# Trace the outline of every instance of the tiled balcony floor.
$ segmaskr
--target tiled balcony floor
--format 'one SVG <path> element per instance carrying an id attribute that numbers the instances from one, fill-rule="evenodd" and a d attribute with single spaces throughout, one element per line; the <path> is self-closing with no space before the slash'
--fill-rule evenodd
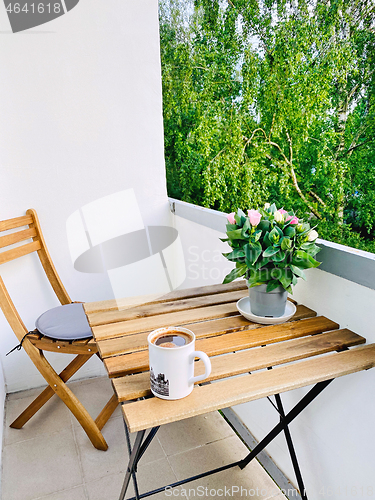
<path id="1" fill-rule="evenodd" d="M 118 500 L 128 456 L 120 408 L 117 409 L 102 431 L 110 448 L 105 453 L 94 449 L 79 424 L 56 396 L 20 430 L 10 429 L 8 424 L 30 403 L 41 390 L 31 390 L 7 396 L 2 465 L 2 500 Z M 216 412 L 203 416 L 196 417 L 162 427 L 139 464 L 138 473 L 140 492 L 147 491 L 236 460 L 244 456 L 247 450 L 221 416 Z M 257 461 L 253 461 L 242 471 L 237 468 L 231 469 L 185 485 L 179 489 L 179 498 L 244 498 L 281 500 L 285 498 L 272 480 Z M 112 393 L 111 385 L 106 377 L 71 383 L 70 386 L 93 416 L 97 415 Z M 156 499 L 178 498 L 170 490 L 147 498 Z M 240 488 L 238 493 L 232 490 L 232 486 Z M 134 494 L 131 486 L 127 498 Z"/>

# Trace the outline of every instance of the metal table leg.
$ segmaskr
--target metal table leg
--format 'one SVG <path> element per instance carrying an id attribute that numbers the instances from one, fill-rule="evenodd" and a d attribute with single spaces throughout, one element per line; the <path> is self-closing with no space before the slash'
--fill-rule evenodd
<path id="1" fill-rule="evenodd" d="M 124 422 L 125 431 L 126 437 L 128 450 L 129 456 L 130 458 L 132 451 L 130 437 L 129 431 L 125 421 Z M 135 469 L 132 474 L 132 477 L 134 486 L 135 496 L 136 500 L 139 500 L 139 492 L 137 480 L 136 475 Z"/>
<path id="2" fill-rule="evenodd" d="M 130 479 L 134 471 L 134 466 L 136 463 L 137 458 L 139 454 L 142 442 L 146 430 L 138 431 L 136 438 L 134 446 L 132 450 L 129 458 L 128 467 L 126 472 L 124 481 L 120 495 L 119 500 L 124 500 L 128 487 Z"/>
<path id="3" fill-rule="evenodd" d="M 137 495 L 139 499 L 164 491 L 167 487 L 173 488 L 204 477 L 238 466 L 242 469 L 252 460 L 271 442 L 282 432 L 283 432 L 294 419 L 331 383 L 333 379 L 319 382 L 291 409 L 267 435 L 244 459 L 238 461 L 189 478 L 172 483 L 148 492 Z M 145 451 L 158 429 L 158 427 L 152 429 L 142 446 L 142 442 L 145 431 L 138 431 L 135 444 L 130 456 L 128 468 L 125 478 L 123 488 L 119 500 L 124 500 L 127 488 L 132 474 L 135 470 L 140 457 Z M 302 487 L 301 494 L 305 495 L 302 499 L 307 500 L 302 481 Z M 137 497 L 133 497 L 129 500 L 138 500 Z"/>
<path id="4" fill-rule="evenodd" d="M 287 443 L 288 448 L 298 485 L 302 499 L 303 500 L 308 500 L 307 497 L 305 488 L 297 458 L 292 439 L 288 425 L 285 425 L 284 432 Z M 276 393 L 275 397 L 278 409 L 280 416 L 280 421 L 284 423 L 285 414 L 280 395 Z"/>

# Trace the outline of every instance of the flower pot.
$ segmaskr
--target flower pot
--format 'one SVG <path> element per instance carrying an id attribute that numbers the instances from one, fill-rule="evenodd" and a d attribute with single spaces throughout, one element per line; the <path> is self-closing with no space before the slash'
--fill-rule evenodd
<path id="1" fill-rule="evenodd" d="M 267 317 L 280 317 L 284 315 L 288 293 L 284 288 L 280 286 L 270 292 L 266 291 L 268 285 L 264 284 L 249 288 L 250 308 L 252 313 L 258 316 Z"/>

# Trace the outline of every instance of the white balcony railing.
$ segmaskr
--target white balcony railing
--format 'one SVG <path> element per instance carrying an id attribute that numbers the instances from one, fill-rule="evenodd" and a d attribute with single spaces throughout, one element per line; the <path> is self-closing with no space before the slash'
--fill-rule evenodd
<path id="1" fill-rule="evenodd" d="M 316 499 L 329 497 L 342 500 L 358 497 L 370 498 L 375 492 L 375 479 L 373 473 L 373 451 L 375 447 L 375 400 L 372 396 L 375 385 L 375 369 L 336 379 L 303 414 L 291 425 L 291 429 L 309 497 Z M 307 282 L 301 280 L 295 288 L 293 297 L 298 301 L 340 324 L 341 328 L 348 328 L 365 337 L 368 343 L 375 342 L 374 314 L 375 296 L 375 255 L 323 240 L 317 240 L 322 249 L 318 256 L 322 264 L 320 268 L 307 270 Z M 223 213 L 176 200 L 170 199 L 171 210 L 174 215 L 174 225 L 179 231 L 184 247 L 187 272 L 186 287 L 220 282 L 232 266 L 220 253 L 228 251 L 227 245 L 218 240 L 225 232 L 226 217 Z M 232 408 L 256 439 L 261 439 L 277 422 L 277 417 L 267 400 L 260 400 Z M 286 449 L 283 436 L 279 436 L 267 449 L 273 460 L 285 475 L 294 482 L 293 470 Z M 282 395 L 286 408 L 293 406 L 308 389 L 300 389 Z"/>

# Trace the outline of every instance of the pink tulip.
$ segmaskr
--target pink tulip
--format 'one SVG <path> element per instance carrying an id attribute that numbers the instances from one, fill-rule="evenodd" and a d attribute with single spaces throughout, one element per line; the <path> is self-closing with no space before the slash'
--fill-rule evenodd
<path id="1" fill-rule="evenodd" d="M 252 210 L 248 210 L 248 215 L 251 225 L 255 227 L 256 226 L 258 225 L 260 221 L 262 216 L 261 215 L 257 210 L 251 209 Z"/>
<path id="2" fill-rule="evenodd" d="M 299 222 L 298 218 L 295 216 L 291 216 L 289 215 L 286 219 L 287 222 L 290 221 L 290 224 L 298 224 Z"/>
<path id="3" fill-rule="evenodd" d="M 234 217 L 235 213 L 233 212 L 227 215 L 227 219 L 230 224 L 236 224 L 235 218 Z"/>
<path id="4" fill-rule="evenodd" d="M 283 214 L 287 214 L 287 211 L 283 209 L 279 209 L 278 212 L 282 214 L 283 216 Z"/>

